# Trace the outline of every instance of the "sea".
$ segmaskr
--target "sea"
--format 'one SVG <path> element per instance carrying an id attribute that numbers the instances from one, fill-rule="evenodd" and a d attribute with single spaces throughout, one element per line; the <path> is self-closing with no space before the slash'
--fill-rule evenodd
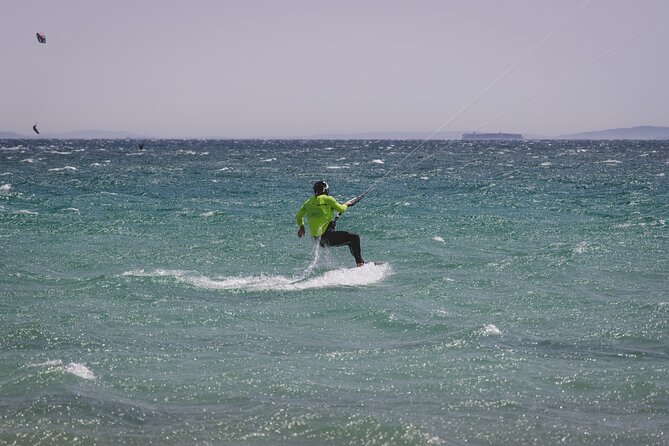
<path id="1" fill-rule="evenodd" d="M 669 141 L 179 140 L 107 140 L 32 140 L 0 140 L 0 445 L 668 445 L 669 438 Z M 358 269 L 347 247 L 318 248 L 311 237 L 297 238 L 296 211 L 313 194 L 312 183 L 324 179 L 340 203 L 368 191 L 363 199 L 339 218 L 337 229 L 360 234 L 366 265 Z"/>

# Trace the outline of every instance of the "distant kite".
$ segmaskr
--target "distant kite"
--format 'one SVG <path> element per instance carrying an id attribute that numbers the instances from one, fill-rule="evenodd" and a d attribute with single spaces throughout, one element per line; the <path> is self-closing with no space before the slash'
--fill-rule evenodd
<path id="1" fill-rule="evenodd" d="M 33 127 L 33 131 L 34 130 L 36 134 L 40 134 L 40 133 L 37 128 L 37 124 L 36 123 Z"/>
<path id="2" fill-rule="evenodd" d="M 38 32 L 37 34 L 36 32 L 37 39 L 39 43 L 45 44 L 46 42 L 46 37 L 44 33 Z"/>

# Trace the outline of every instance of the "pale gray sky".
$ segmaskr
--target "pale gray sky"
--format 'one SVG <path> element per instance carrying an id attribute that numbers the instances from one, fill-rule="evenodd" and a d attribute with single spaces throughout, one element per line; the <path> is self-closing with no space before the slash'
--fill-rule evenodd
<path id="1" fill-rule="evenodd" d="M 566 19 L 584 0 L 129 0 L 0 0 L 0 130 L 29 134 L 34 123 L 48 133 L 82 130 L 121 130 L 159 137 L 306 137 L 319 134 L 371 132 L 433 132 Z M 669 0 L 599 0 L 582 9 L 560 32 L 450 124 L 443 131 L 473 130 L 500 112 L 510 112 L 479 131 L 505 131 L 552 136 L 581 131 L 641 125 L 669 125 L 669 22 Z M 588 62 L 647 29 L 647 33 L 515 110 L 515 105 Z M 45 32 L 48 44 L 38 44 L 34 33 Z"/>

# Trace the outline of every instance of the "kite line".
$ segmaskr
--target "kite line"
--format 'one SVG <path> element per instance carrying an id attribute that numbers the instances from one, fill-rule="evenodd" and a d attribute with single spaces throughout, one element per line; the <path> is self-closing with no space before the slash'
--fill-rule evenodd
<path id="1" fill-rule="evenodd" d="M 351 200 L 355 204 L 363 198 L 370 192 L 375 189 L 393 172 L 444 128 L 473 106 L 491 89 L 526 61 L 540 48 L 550 41 L 556 35 L 564 29 L 569 21 L 573 19 L 578 13 L 588 6 L 595 3 L 598 0 L 586 0 L 545 36 L 541 39 L 527 52 L 505 70 L 483 89 L 472 99 L 447 120 L 443 123 L 426 138 L 421 141 L 418 145 L 361 194 Z"/>

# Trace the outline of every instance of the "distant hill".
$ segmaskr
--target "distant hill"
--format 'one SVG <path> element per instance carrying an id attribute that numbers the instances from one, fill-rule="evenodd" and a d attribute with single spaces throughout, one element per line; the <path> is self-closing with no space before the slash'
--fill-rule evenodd
<path id="1" fill-rule="evenodd" d="M 65 139 L 144 139 L 144 136 L 128 132 L 118 131 L 105 131 L 94 130 L 90 131 L 77 131 L 55 134 L 51 137 Z"/>
<path id="2" fill-rule="evenodd" d="M 61 133 L 46 133 L 25 135 L 12 132 L 0 132 L 0 139 L 146 139 L 146 137 L 128 132 L 118 131 L 94 131 L 77 131 Z"/>
<path id="3" fill-rule="evenodd" d="M 573 134 L 563 135 L 556 139 L 576 139 L 599 140 L 628 139 L 651 140 L 660 140 L 669 139 L 669 127 L 651 126 L 639 126 L 628 128 L 620 128 L 586 132 Z"/>
<path id="4" fill-rule="evenodd" d="M 27 137 L 26 135 L 22 135 L 17 133 L 9 132 L 0 132 L 0 139 L 26 139 Z"/>

